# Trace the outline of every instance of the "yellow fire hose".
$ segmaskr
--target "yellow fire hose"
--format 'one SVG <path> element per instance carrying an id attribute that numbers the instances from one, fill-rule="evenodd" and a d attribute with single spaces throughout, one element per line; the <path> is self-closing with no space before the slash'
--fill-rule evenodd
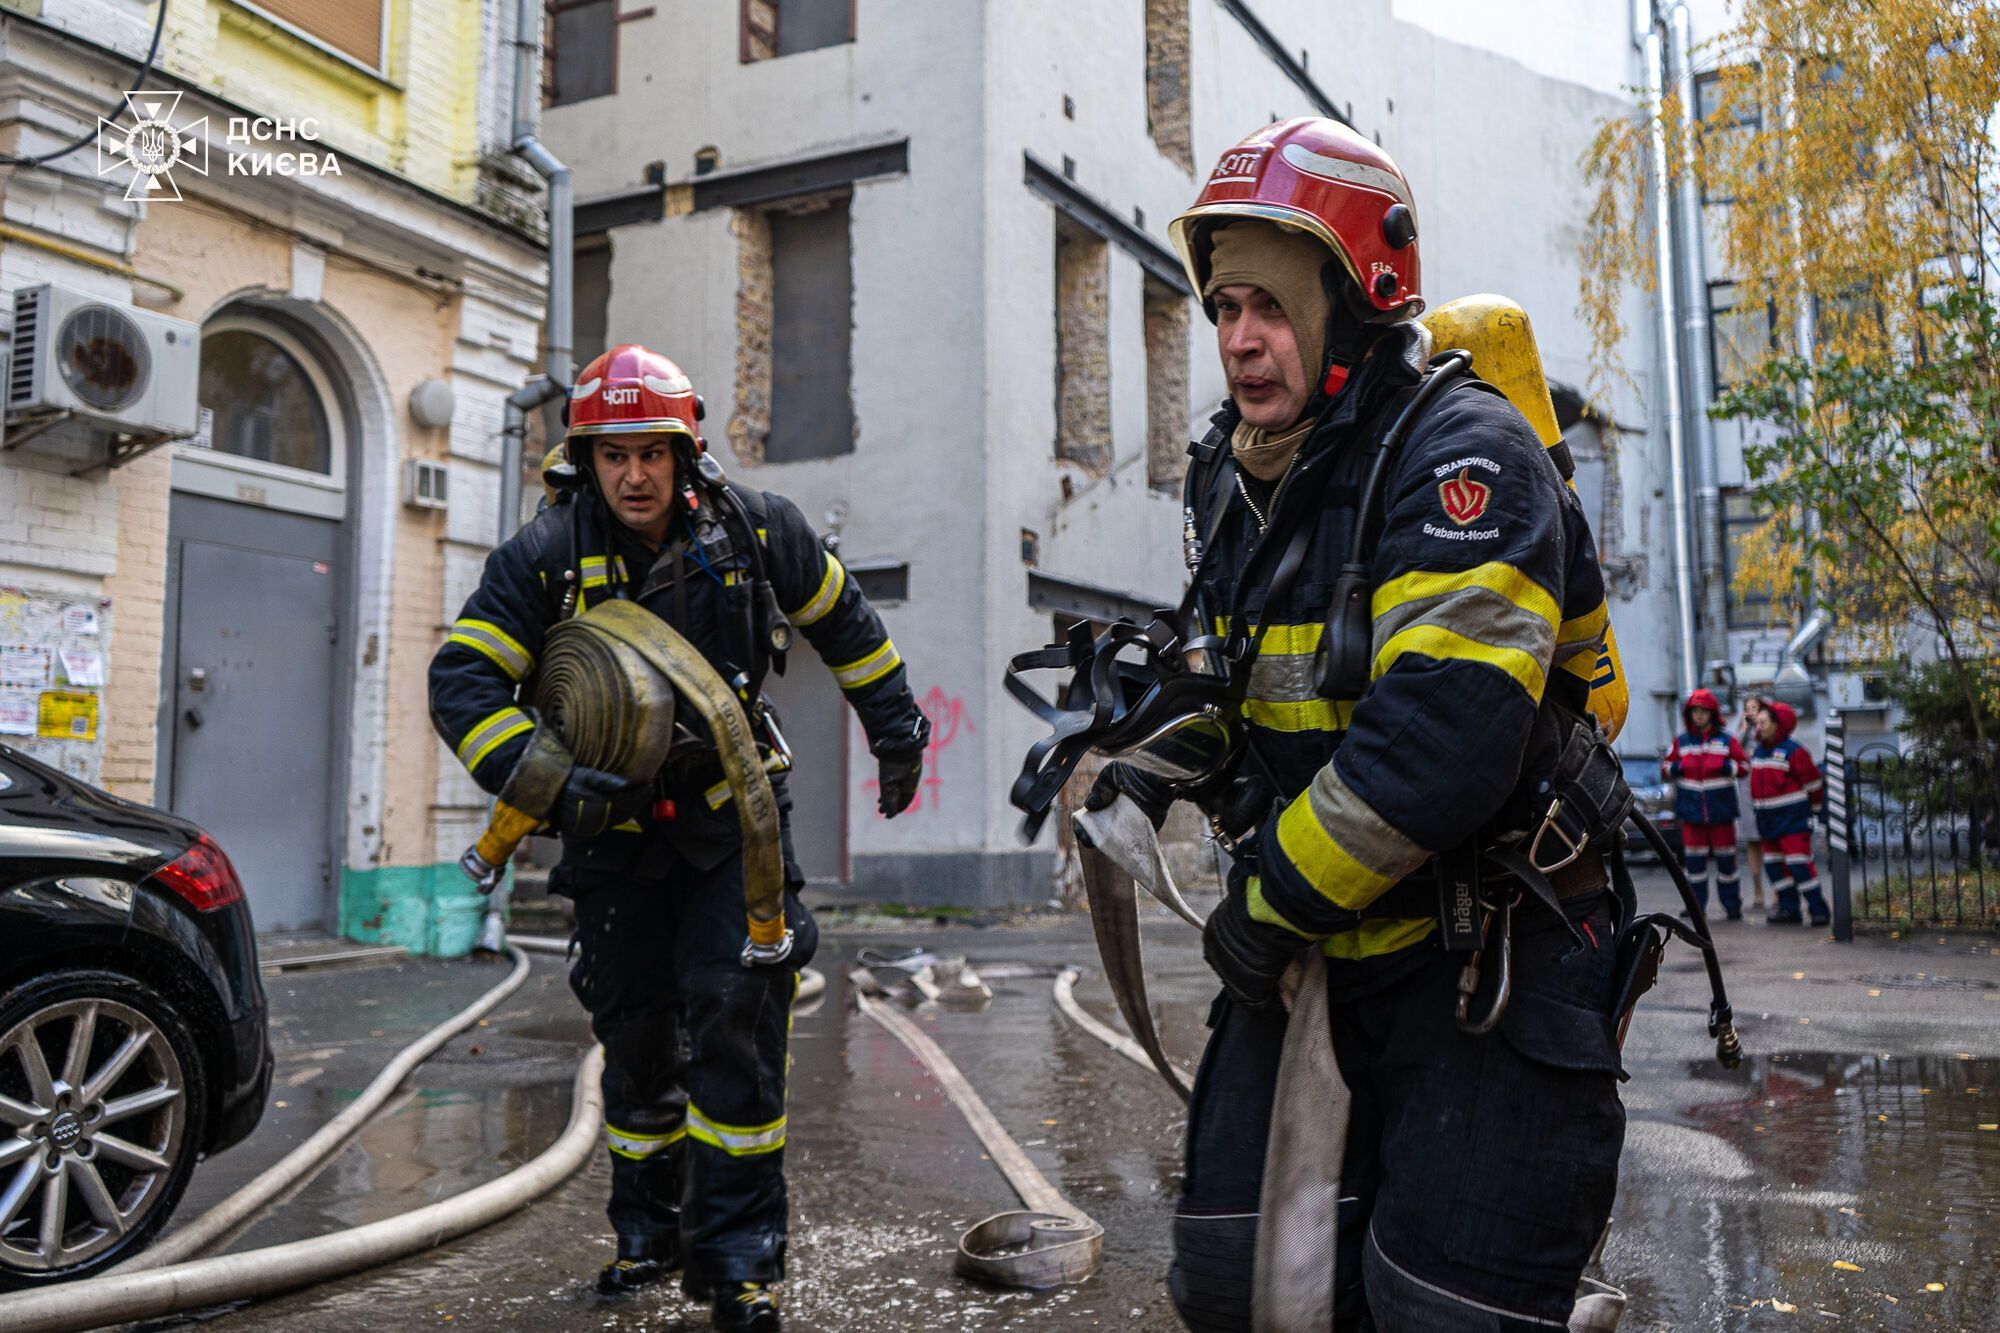
<path id="1" fill-rule="evenodd" d="M 783 871 L 777 803 L 747 714 L 733 691 L 697 649 L 667 623 L 632 601 L 607 600 L 554 627 L 547 636 L 535 698 L 541 723 L 499 798 L 487 828 L 461 860 L 461 866 L 484 890 L 492 886 L 520 841 L 545 821 L 573 764 L 581 764 L 633 780 L 651 780 L 664 764 L 673 738 L 673 715 L 677 700 L 702 718 L 714 742 L 742 829 L 747 932 L 743 965 L 775 964 L 789 955 L 792 939 L 783 914 Z"/>

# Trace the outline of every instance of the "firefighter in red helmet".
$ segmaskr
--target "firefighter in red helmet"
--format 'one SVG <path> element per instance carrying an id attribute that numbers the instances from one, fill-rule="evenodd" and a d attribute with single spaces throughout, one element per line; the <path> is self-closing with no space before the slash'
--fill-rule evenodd
<path id="1" fill-rule="evenodd" d="M 753 724 L 779 804 L 790 952 L 774 964 L 750 966 L 743 951 L 743 836 L 713 747 L 679 743 L 652 782 L 634 782 L 576 766 L 551 814 L 564 850 L 549 887 L 574 899 L 580 953 L 570 979 L 606 1052 L 604 1092 L 617 1252 L 598 1280 L 611 1295 L 683 1272 L 688 1294 L 712 1301 L 716 1328 L 763 1331 L 781 1326 L 773 1284 L 783 1276 L 787 1220 L 783 1167 L 789 1005 L 818 933 L 797 892 L 803 881 L 791 843 L 784 772 L 790 758 L 761 686 L 798 630 L 832 669 L 879 762 L 880 813 L 893 818 L 914 800 L 929 732 L 884 624 L 790 500 L 726 482 L 701 440 L 702 401 L 674 361 L 629 343 L 591 361 L 570 392 L 564 446 L 544 469 L 559 498 L 495 552 L 430 669 L 431 710 L 437 730 L 484 789 L 500 793 L 538 722 L 522 705 L 546 634 L 558 620 L 605 598 L 632 598 L 677 629 L 736 690 Z"/>
<path id="2" fill-rule="evenodd" d="M 1608 619 L 1594 547 L 1581 506 L 1522 414 L 1450 356 L 1435 357 L 1424 327 L 1418 210 L 1409 182 L 1383 149 L 1332 120 L 1274 122 L 1227 151 L 1169 234 L 1212 321 L 1231 395 L 1194 451 L 1185 494 L 1196 607 L 1248 681 L 1240 705 L 1244 756 L 1226 786 L 1191 790 L 1235 849 L 1228 891 L 1205 925 L 1204 954 L 1223 983 L 1191 1105 L 1183 1196 L 1175 1220 L 1171 1295 L 1191 1330 L 1247 1330 L 1285 1014 L 1277 983 L 1294 962 L 1325 977 L 1337 1063 L 1352 1094 L 1334 1234 L 1276 1238 L 1275 1244 L 1320 1246 L 1337 1273 L 1337 1327 L 1442 1330 L 1562 1327 L 1613 1198 L 1623 1126 L 1611 1005 L 1614 953 L 1601 828 L 1567 828 L 1588 850 L 1566 863 L 1541 834 L 1568 741 L 1597 734 L 1584 710 Z M 1134 765 L 1111 764 L 1089 801 L 1099 807 L 1123 790 L 1156 818 L 1181 793 Z M 1466 965 L 1483 938 L 1491 948 L 1511 924 L 1512 1000 Z"/>

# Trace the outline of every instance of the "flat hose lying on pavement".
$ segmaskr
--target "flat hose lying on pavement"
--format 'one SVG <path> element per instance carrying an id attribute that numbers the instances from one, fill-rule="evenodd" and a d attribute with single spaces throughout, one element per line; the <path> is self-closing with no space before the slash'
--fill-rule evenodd
<path id="1" fill-rule="evenodd" d="M 513 968 L 507 977 L 453 1017 L 435 1027 L 400 1051 L 351 1103 L 280 1160 L 205 1213 L 165 1236 L 159 1243 L 111 1271 L 114 1276 L 163 1267 L 194 1256 L 244 1225 L 285 1191 L 309 1179 L 330 1162 L 341 1146 L 379 1110 L 409 1073 L 443 1046 L 450 1038 L 474 1024 L 522 985 L 529 973 L 529 958 L 518 948 L 512 948 Z"/>
<path id="2" fill-rule="evenodd" d="M 866 992 L 876 984 L 864 969 L 853 974 L 857 1003 L 863 1012 L 902 1042 L 936 1077 L 1028 1210 L 1003 1212 L 975 1224 L 960 1237 L 954 1267 L 960 1275 L 1011 1287 L 1043 1288 L 1083 1281 L 1097 1270 L 1102 1258 L 1103 1227 L 1066 1200 L 1047 1180 L 998 1121 L 949 1057 L 910 1018 Z"/>
<path id="3" fill-rule="evenodd" d="M 591 1047 L 576 1072 L 572 1116 L 558 1141 L 531 1161 L 490 1182 L 443 1201 L 367 1225 L 285 1244 L 183 1263 L 149 1272 L 123 1273 L 0 1299 L 0 1329 L 8 1333 L 65 1333 L 280 1293 L 403 1258 L 487 1225 L 518 1210 L 574 1173 L 596 1150 L 602 1118 L 602 1047 Z"/>

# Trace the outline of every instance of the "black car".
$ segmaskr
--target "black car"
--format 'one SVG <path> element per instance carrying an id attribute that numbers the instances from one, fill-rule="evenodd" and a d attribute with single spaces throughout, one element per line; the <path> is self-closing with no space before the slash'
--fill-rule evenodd
<path id="1" fill-rule="evenodd" d="M 1677 857 L 1681 854 L 1682 838 L 1675 803 L 1675 788 L 1661 774 L 1660 759 L 1629 755 L 1620 757 L 1627 783 L 1634 795 L 1637 810 L 1646 816 L 1661 833 Z M 1628 822 L 1625 833 L 1627 854 L 1631 857 L 1648 861 L 1658 860 L 1654 849 L 1637 827 Z"/>
<path id="2" fill-rule="evenodd" d="M 251 918 L 238 876 L 221 848 L 195 825 L 157 810 L 116 798 L 0 745 L 0 1126 L 0 1290 L 40 1286 L 105 1270 L 147 1246 L 175 1208 L 198 1158 L 242 1141 L 263 1114 L 272 1068 Z"/>

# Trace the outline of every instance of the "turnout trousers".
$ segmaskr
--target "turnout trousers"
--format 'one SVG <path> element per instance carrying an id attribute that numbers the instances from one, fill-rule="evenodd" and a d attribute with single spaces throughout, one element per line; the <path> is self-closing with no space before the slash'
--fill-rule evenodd
<path id="1" fill-rule="evenodd" d="M 690 1285 L 776 1281 L 783 1277 L 788 1204 L 783 1173 L 790 1010 L 801 969 L 817 949 L 817 927 L 799 899 L 788 854 L 785 914 L 795 942 L 782 966 L 747 969 L 739 961 L 746 937 L 741 854 L 737 852 L 705 872 L 676 857 L 660 876 L 561 867 L 554 887 L 574 898 L 579 952 L 570 972 L 570 986 L 589 1013 L 593 1032 L 607 1053 L 602 1087 L 613 1179 L 608 1215 L 621 1241 L 678 1241 Z"/>
<path id="2" fill-rule="evenodd" d="M 1343 1333 L 1494 1333 L 1566 1327 L 1579 1278 L 1610 1215 L 1626 1120 L 1616 1089 L 1620 1058 L 1608 1013 L 1614 957 L 1608 912 L 1600 895 L 1569 904 L 1569 915 L 1585 928 L 1582 946 L 1539 908 L 1515 914 L 1514 996 L 1498 1031 L 1481 1038 L 1463 1034 L 1453 1020 L 1460 960 L 1435 951 L 1411 972 L 1369 994 L 1332 1002 L 1333 1044 L 1352 1102 L 1339 1205 L 1337 1327 Z M 1265 1151 L 1285 1022 L 1282 1012 L 1245 1009 L 1220 996 L 1190 1108 L 1184 1191 L 1175 1219 L 1171 1293 L 1185 1325 L 1198 1333 L 1250 1330 L 1253 1260 Z"/>

